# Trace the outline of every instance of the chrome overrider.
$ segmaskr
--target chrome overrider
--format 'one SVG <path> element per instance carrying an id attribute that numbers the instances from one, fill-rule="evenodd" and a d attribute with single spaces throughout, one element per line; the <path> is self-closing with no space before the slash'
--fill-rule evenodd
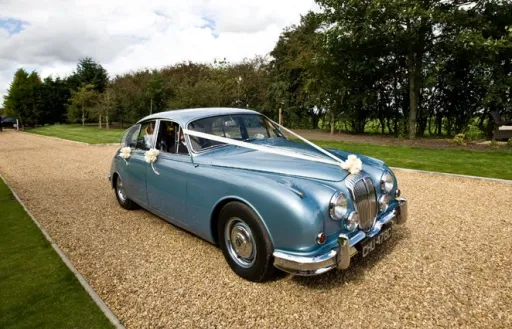
<path id="1" fill-rule="evenodd" d="M 373 227 L 367 233 L 361 230 L 351 238 L 344 234 L 340 234 L 338 238 L 338 247 L 324 254 L 312 257 L 299 256 L 277 251 L 273 253 L 274 259 L 274 266 L 281 270 L 292 274 L 304 276 L 310 276 L 322 274 L 335 268 L 342 269 L 347 269 L 350 265 L 351 258 L 357 254 L 358 250 L 354 247 L 366 238 L 370 238 L 376 236 L 385 224 L 397 224 L 401 225 L 407 221 L 407 199 L 403 198 L 397 198 L 398 204 L 391 212 L 376 221 Z"/>

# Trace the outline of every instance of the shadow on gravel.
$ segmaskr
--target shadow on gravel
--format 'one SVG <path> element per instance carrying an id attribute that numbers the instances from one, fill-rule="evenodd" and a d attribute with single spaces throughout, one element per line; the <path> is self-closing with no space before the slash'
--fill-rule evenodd
<path id="1" fill-rule="evenodd" d="M 364 281 L 365 275 L 370 270 L 383 258 L 392 253 L 395 248 L 401 241 L 409 238 L 411 233 L 407 227 L 400 227 L 399 229 L 395 229 L 394 234 L 391 239 L 382 245 L 364 260 L 358 255 L 352 258 L 350 267 L 346 270 L 339 270 L 335 269 L 324 274 L 310 277 L 296 276 L 292 277 L 291 281 L 297 284 L 308 288 L 322 290 L 329 290 L 331 289 L 347 283 L 356 283 Z"/>

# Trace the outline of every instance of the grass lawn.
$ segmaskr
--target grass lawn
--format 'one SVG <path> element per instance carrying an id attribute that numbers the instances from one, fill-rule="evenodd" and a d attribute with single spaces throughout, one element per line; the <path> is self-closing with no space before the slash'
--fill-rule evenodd
<path id="1" fill-rule="evenodd" d="M 107 143 L 119 143 L 124 129 L 116 129 L 112 128 L 108 130 L 104 129 L 99 129 L 98 127 L 94 126 L 66 125 L 53 125 L 49 126 L 40 127 L 33 129 L 27 129 L 26 132 L 48 136 L 52 136 L 70 140 L 94 144 Z"/>
<path id="2" fill-rule="evenodd" d="M 316 144 L 323 147 L 340 149 L 351 152 L 358 153 L 373 157 L 385 161 L 388 166 L 460 174 L 505 179 L 512 180 L 512 152 L 501 150 L 484 151 L 453 149 L 437 149 L 413 147 L 401 146 L 385 146 L 373 144 L 368 144 L 322 141 L 315 141 Z"/>
<path id="3" fill-rule="evenodd" d="M 323 147 L 336 148 L 377 158 L 385 161 L 389 166 L 469 175 L 506 179 L 512 180 L 512 152 L 504 150 L 491 150 L 487 151 L 452 149 L 438 149 L 404 146 L 385 146 L 374 144 L 352 143 L 332 141 L 315 141 L 315 143 Z M 120 129 L 105 130 L 90 126 L 68 125 L 53 125 L 27 130 L 27 132 L 90 143 L 118 143 L 124 130 Z"/>
<path id="4" fill-rule="evenodd" d="M 0 328 L 114 328 L 83 288 L 77 279 L 62 261 L 38 228 L 14 197 L 4 182 L 0 178 L 0 296 Z"/>

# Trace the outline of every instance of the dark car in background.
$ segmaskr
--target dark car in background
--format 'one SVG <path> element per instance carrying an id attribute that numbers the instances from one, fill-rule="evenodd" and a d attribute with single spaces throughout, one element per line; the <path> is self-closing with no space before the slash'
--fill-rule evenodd
<path id="1" fill-rule="evenodd" d="M 17 120 L 16 118 L 8 117 L 3 117 L 2 120 L 3 123 L 2 124 L 3 128 L 11 128 L 16 129 L 17 127 Z"/>

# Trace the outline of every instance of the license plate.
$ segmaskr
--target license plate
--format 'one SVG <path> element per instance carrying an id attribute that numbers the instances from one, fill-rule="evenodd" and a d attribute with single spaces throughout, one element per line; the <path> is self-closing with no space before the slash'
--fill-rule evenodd
<path id="1" fill-rule="evenodd" d="M 376 236 L 362 243 L 361 248 L 362 258 L 366 257 L 372 252 L 376 249 L 376 247 L 382 244 L 386 241 L 390 239 L 392 234 L 392 227 L 388 227 L 380 232 L 379 235 Z"/>

